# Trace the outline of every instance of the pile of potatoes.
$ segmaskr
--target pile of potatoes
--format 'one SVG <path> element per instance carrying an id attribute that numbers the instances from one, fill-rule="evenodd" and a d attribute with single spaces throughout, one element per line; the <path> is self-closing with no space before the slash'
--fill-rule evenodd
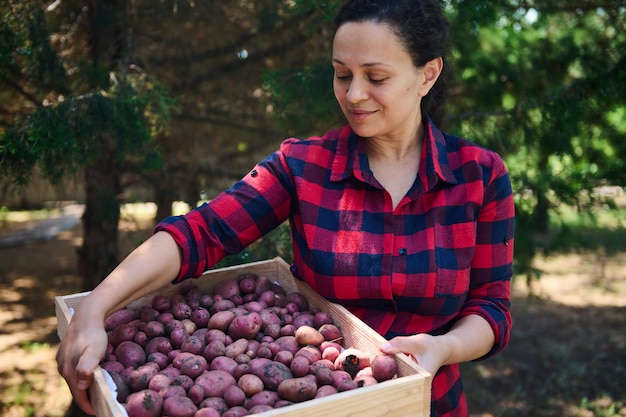
<path id="1" fill-rule="evenodd" d="M 396 376 L 397 364 L 394 357 L 380 354 L 372 356 L 353 347 L 344 347 L 341 331 L 326 312 L 310 307 L 306 298 L 298 292 L 287 293 L 279 286 L 262 276 L 247 273 L 218 282 L 212 294 L 203 293 L 191 280 L 181 285 L 180 293 L 170 296 L 158 295 L 152 298 L 151 305 L 135 309 L 125 308 L 110 315 L 105 321 L 109 344 L 101 365 L 111 376 L 117 387 L 117 398 L 131 417 L 238 417 L 258 413 L 384 381 Z"/>

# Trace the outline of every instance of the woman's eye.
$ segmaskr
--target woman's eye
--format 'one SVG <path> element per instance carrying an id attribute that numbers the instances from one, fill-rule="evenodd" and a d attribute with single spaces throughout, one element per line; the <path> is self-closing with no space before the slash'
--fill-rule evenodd
<path id="1" fill-rule="evenodd" d="M 336 78 L 339 80 L 347 80 L 351 77 L 348 75 L 342 75 L 336 74 Z"/>
<path id="2" fill-rule="evenodd" d="M 375 84 L 380 84 L 384 82 L 388 78 L 370 78 L 370 81 Z"/>

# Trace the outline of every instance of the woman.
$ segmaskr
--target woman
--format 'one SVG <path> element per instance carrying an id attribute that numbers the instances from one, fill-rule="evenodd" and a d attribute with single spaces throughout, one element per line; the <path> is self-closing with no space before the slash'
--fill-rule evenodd
<path id="1" fill-rule="evenodd" d="M 511 326 L 509 285 L 512 274 L 514 211 L 509 176 L 499 155 L 439 130 L 433 121 L 439 121 L 446 90 L 444 58 L 449 27 L 436 0 L 352 0 L 337 15 L 333 44 L 334 92 L 349 125 L 306 140 L 287 139 L 278 150 L 256 166 L 242 180 L 210 202 L 184 216 L 169 218 L 157 225 L 154 235 L 122 262 L 84 301 L 70 324 L 57 356 L 60 373 L 65 377 L 77 403 L 87 412 L 94 412 L 85 393 L 95 368 L 104 354 L 107 339 L 102 324 L 106 314 L 172 281 L 199 276 L 226 255 L 236 253 L 288 219 L 291 227 L 294 254 L 293 273 L 331 301 L 341 303 L 389 340 L 380 349 L 385 353 L 406 352 L 433 375 L 432 412 L 434 416 L 467 416 L 467 409 L 457 363 L 490 357 L 506 347 Z"/>

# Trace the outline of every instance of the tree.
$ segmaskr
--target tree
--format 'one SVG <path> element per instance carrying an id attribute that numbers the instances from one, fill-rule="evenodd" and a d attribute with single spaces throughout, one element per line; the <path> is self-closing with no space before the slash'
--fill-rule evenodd
<path id="1" fill-rule="evenodd" d="M 54 183 L 81 170 L 85 186 L 85 211 L 82 219 L 84 240 L 79 251 L 79 270 L 85 291 L 94 288 L 118 263 L 117 235 L 120 212 L 119 199 L 125 174 L 137 167 L 157 167 L 161 161 L 153 140 L 169 114 L 170 102 L 164 89 L 145 75 L 129 72 L 122 62 L 127 56 L 123 37 L 129 29 L 126 19 L 125 2 L 90 1 L 85 26 L 74 30 L 85 30 L 84 38 L 77 35 L 68 42 L 79 52 L 64 60 L 51 42 L 60 32 L 53 32 L 54 19 L 46 17 L 43 10 L 36 1 L 3 4 L 2 34 L 7 41 L 1 51 L 3 62 L 2 81 L 11 88 L 2 90 L 4 94 L 22 98 L 23 110 L 6 119 L 0 147 L 0 167 L 7 176 L 15 178 L 17 184 L 26 184 L 35 166 Z M 66 9 L 55 14 L 53 18 L 82 15 L 81 3 L 64 2 Z M 88 46 L 82 50 L 82 41 Z"/>

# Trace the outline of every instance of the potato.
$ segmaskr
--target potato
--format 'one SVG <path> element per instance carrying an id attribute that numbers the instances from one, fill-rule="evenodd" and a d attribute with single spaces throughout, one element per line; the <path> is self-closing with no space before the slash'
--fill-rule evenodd
<path id="1" fill-rule="evenodd" d="M 186 395 L 186 391 L 184 387 L 180 385 L 170 385 L 163 388 L 159 391 L 159 395 L 164 399 L 174 396 L 184 396 Z"/>
<path id="2" fill-rule="evenodd" d="M 319 367 L 315 372 L 316 382 L 318 386 L 328 385 L 332 385 L 333 379 L 333 370 L 327 367 Z"/>
<path id="3" fill-rule="evenodd" d="M 290 366 L 294 356 L 291 352 L 287 351 L 281 351 L 277 352 L 273 359 L 278 362 L 280 362 L 288 366 Z"/>
<path id="4" fill-rule="evenodd" d="M 176 320 L 181 320 L 186 319 L 191 316 L 192 310 L 190 306 L 185 302 L 177 302 L 172 305 L 170 311 Z"/>
<path id="5" fill-rule="evenodd" d="M 182 362 L 180 368 L 181 374 L 186 375 L 194 379 L 204 372 L 208 369 L 208 365 L 207 361 L 203 356 L 199 355 L 195 355 Z"/>
<path id="6" fill-rule="evenodd" d="M 332 374 L 332 386 L 336 388 L 340 392 L 350 389 L 356 388 L 356 385 L 354 384 L 352 376 L 348 372 L 341 370 L 335 370 Z"/>
<path id="7" fill-rule="evenodd" d="M 329 313 L 327 312 L 322 311 L 320 312 L 315 313 L 313 323 L 313 328 L 314 326 L 317 330 L 318 329 L 325 324 L 333 324 L 333 320 Z"/>
<path id="8" fill-rule="evenodd" d="M 295 337 L 297 342 L 300 346 L 312 345 L 313 346 L 318 346 L 324 341 L 324 337 L 319 331 L 312 327 L 307 325 L 302 325 L 296 329 L 295 333 Z"/>
<path id="9" fill-rule="evenodd" d="M 240 291 L 240 287 L 237 279 L 233 278 L 231 279 L 226 279 L 217 283 L 214 289 L 214 295 L 218 295 L 224 299 L 229 300 L 236 295 L 241 295 Z"/>
<path id="10" fill-rule="evenodd" d="M 326 359 L 330 361 L 335 362 L 337 358 L 338 358 L 340 354 L 340 350 L 334 346 L 330 346 L 328 347 L 322 351 L 322 359 Z"/>
<path id="11" fill-rule="evenodd" d="M 143 328 L 143 332 L 145 332 L 148 337 L 151 338 L 165 336 L 166 333 L 164 324 L 160 322 L 155 320 L 147 321 Z"/>
<path id="12" fill-rule="evenodd" d="M 217 370 L 226 372 L 232 376 L 234 370 L 238 364 L 235 360 L 226 356 L 218 356 L 211 361 L 210 366 L 210 370 Z"/>
<path id="13" fill-rule="evenodd" d="M 171 385 L 172 379 L 168 376 L 159 372 L 158 374 L 152 377 L 149 382 L 148 387 L 151 390 L 158 392 L 164 388 Z"/>
<path id="14" fill-rule="evenodd" d="M 162 313 L 163 313 L 171 309 L 171 304 L 169 299 L 167 296 L 159 294 L 159 295 L 154 296 L 151 301 L 151 307 L 156 310 Z"/>
<path id="15" fill-rule="evenodd" d="M 228 334 L 235 340 L 243 338 L 249 340 L 254 339 L 261 330 L 262 322 L 260 314 L 257 312 L 253 312 L 246 315 L 235 317 L 228 327 Z"/>
<path id="16" fill-rule="evenodd" d="M 116 386 L 116 390 L 117 394 L 116 398 L 120 403 L 124 403 L 128 397 L 132 392 L 126 381 L 119 373 L 113 372 L 109 372 L 111 378 Z"/>
<path id="17" fill-rule="evenodd" d="M 247 396 L 241 388 L 237 385 L 229 385 L 226 389 L 223 395 L 226 402 L 229 407 L 242 406 L 245 402 Z"/>
<path id="18" fill-rule="evenodd" d="M 256 406 L 262 405 L 273 406 L 280 398 L 276 391 L 264 390 L 256 394 L 255 394 L 246 401 L 245 407 L 250 410 Z"/>
<path id="19" fill-rule="evenodd" d="M 148 388 L 150 380 L 159 373 L 157 372 L 159 371 L 152 366 L 148 365 L 142 365 L 137 368 L 130 373 L 128 381 L 128 384 L 132 391 L 135 392 L 143 390 Z"/>
<path id="20" fill-rule="evenodd" d="M 111 331 L 113 330 L 122 324 L 127 324 L 139 317 L 138 312 L 134 310 L 127 308 L 123 308 L 111 314 L 105 318 L 104 325 L 106 331 Z"/>
<path id="21" fill-rule="evenodd" d="M 237 384 L 234 378 L 231 374 L 224 371 L 218 370 L 210 370 L 197 377 L 195 382 L 204 388 L 206 397 L 221 397 L 228 386 Z"/>
<path id="22" fill-rule="evenodd" d="M 264 387 L 263 381 L 256 375 L 252 374 L 244 374 L 239 377 L 237 384 L 245 394 L 247 397 L 251 397 L 259 392 L 263 391 Z"/>
<path id="23" fill-rule="evenodd" d="M 298 312 L 304 312 L 309 310 L 309 305 L 308 301 L 304 295 L 298 292 L 291 292 L 286 295 L 287 299 L 287 303 L 293 303 L 296 307 Z"/>
<path id="24" fill-rule="evenodd" d="M 266 389 L 269 390 L 276 391 L 280 383 L 284 380 L 289 379 L 294 377 L 290 370 L 287 366 L 279 362 L 271 361 L 265 364 L 261 368 L 256 374 L 263 382 Z"/>
<path id="25" fill-rule="evenodd" d="M 114 347 L 118 346 L 121 342 L 126 341 L 132 341 L 138 331 L 136 327 L 131 325 L 127 323 L 122 323 L 113 330 L 108 339 L 109 343 Z"/>
<path id="26" fill-rule="evenodd" d="M 248 410 L 244 407 L 240 406 L 236 406 L 229 409 L 221 415 L 223 416 L 221 417 L 242 417 L 246 416 L 250 414 Z"/>
<path id="27" fill-rule="evenodd" d="M 131 367 L 136 368 L 146 362 L 146 354 L 143 348 L 139 345 L 132 341 L 122 341 L 116 348 L 114 352 L 116 359 L 126 367 Z"/>
<path id="28" fill-rule="evenodd" d="M 331 385 L 325 385 L 319 387 L 314 398 L 320 398 L 335 394 L 338 392 L 336 388 Z"/>
<path id="29" fill-rule="evenodd" d="M 352 377 L 356 376 L 357 372 L 364 368 L 370 366 L 370 358 L 367 353 L 355 348 L 348 348 L 339 355 L 335 361 L 335 368 L 338 370 L 343 370 L 349 373 Z"/>
<path id="30" fill-rule="evenodd" d="M 340 330 L 336 325 L 332 324 L 323 324 L 318 330 L 323 336 L 325 341 L 334 341 L 340 343 L 344 339 Z"/>
<path id="31" fill-rule="evenodd" d="M 223 398 L 219 397 L 208 397 L 200 403 L 199 407 L 200 409 L 205 408 L 210 408 L 216 410 L 220 415 L 227 411 L 229 407 L 228 407 Z"/>
<path id="32" fill-rule="evenodd" d="M 257 276 L 256 274 L 251 273 L 249 274 L 243 274 L 238 277 L 239 287 L 241 294 L 251 294 L 255 292 Z"/>
<path id="33" fill-rule="evenodd" d="M 241 338 L 236 340 L 225 348 L 225 356 L 233 358 L 240 354 L 245 354 L 248 348 L 248 339 L 244 338 Z"/>
<path id="34" fill-rule="evenodd" d="M 309 379 L 311 378 L 299 377 L 301 378 L 294 378 L 285 380 L 280 383 L 277 389 L 280 398 L 294 402 L 303 402 L 314 398 L 318 388 L 314 380 Z"/>
<path id="35" fill-rule="evenodd" d="M 284 351 L 288 351 L 295 355 L 296 352 L 300 349 L 300 345 L 297 342 L 295 336 L 282 336 L 274 341 L 279 345 L 279 350 Z"/>
<path id="36" fill-rule="evenodd" d="M 315 347 L 311 346 L 304 346 L 297 351 L 294 356 L 294 360 L 297 357 L 303 357 L 307 359 L 310 364 L 314 363 L 322 359 L 322 355 L 319 349 Z"/>
<path id="37" fill-rule="evenodd" d="M 191 386 L 187 392 L 187 396 L 191 399 L 193 403 L 197 406 L 205 399 L 204 390 L 202 386 L 197 384 L 195 384 Z"/>
<path id="38" fill-rule="evenodd" d="M 398 368 L 396 360 L 394 356 L 390 355 L 382 354 L 377 354 L 371 362 L 372 376 L 379 382 L 391 379 L 396 375 Z"/>
<path id="39" fill-rule="evenodd" d="M 195 323 L 198 328 L 206 328 L 208 324 L 210 318 L 210 314 L 208 310 L 203 307 L 198 307 L 192 311 L 190 319 Z"/>
<path id="40" fill-rule="evenodd" d="M 289 366 L 292 373 L 294 377 L 303 377 L 309 373 L 310 363 L 307 357 L 301 356 L 294 357 Z"/>
<path id="41" fill-rule="evenodd" d="M 162 405 L 164 414 L 170 417 L 193 417 L 197 410 L 197 406 L 193 402 L 191 399 L 185 396 L 173 396 L 164 400 Z"/>
<path id="42" fill-rule="evenodd" d="M 221 417 L 221 413 L 220 413 L 216 410 L 213 408 L 206 407 L 202 408 L 199 408 L 194 417 Z"/>
<path id="43" fill-rule="evenodd" d="M 208 329 L 217 329 L 223 331 L 221 332 L 226 332 L 229 327 L 231 323 L 235 318 L 235 314 L 232 311 L 226 310 L 220 311 L 213 313 L 209 320 L 208 325 Z"/>
<path id="44" fill-rule="evenodd" d="M 377 384 L 378 382 L 373 376 L 369 375 L 357 375 L 353 380 L 355 383 L 357 387 L 361 387 L 373 385 Z"/>
<path id="45" fill-rule="evenodd" d="M 157 392 L 146 389 L 130 394 L 127 398 L 125 405 L 125 409 L 130 417 L 159 417 L 161 413 L 163 404 L 163 399 Z"/>

